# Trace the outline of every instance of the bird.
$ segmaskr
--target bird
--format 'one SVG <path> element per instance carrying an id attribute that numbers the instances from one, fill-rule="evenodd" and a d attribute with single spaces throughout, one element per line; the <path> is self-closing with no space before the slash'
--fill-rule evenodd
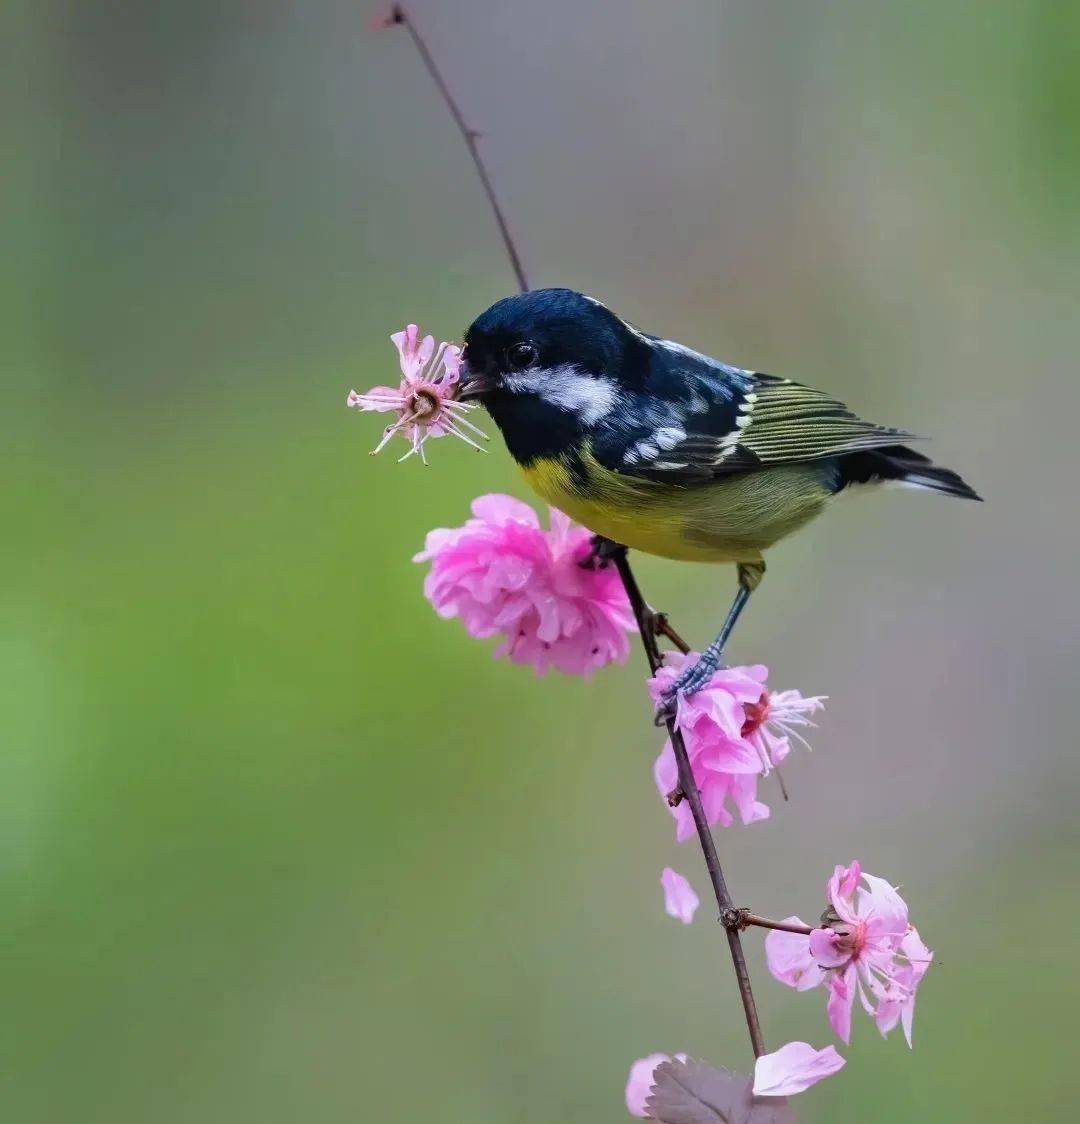
<path id="1" fill-rule="evenodd" d="M 793 380 L 728 365 L 675 341 L 643 332 L 591 296 L 566 288 L 543 288 L 505 297 L 477 316 L 464 335 L 458 398 L 478 401 L 488 411 L 531 489 L 596 534 L 598 544 L 611 544 L 670 559 L 735 564 L 738 591 L 717 638 L 677 677 L 664 701 L 667 705 L 702 688 L 719 667 L 736 622 L 765 573 L 764 551 L 819 515 L 836 495 L 858 485 L 896 484 L 971 500 L 982 498 L 957 474 L 907 446 L 914 434 L 864 421 L 831 395 Z"/>

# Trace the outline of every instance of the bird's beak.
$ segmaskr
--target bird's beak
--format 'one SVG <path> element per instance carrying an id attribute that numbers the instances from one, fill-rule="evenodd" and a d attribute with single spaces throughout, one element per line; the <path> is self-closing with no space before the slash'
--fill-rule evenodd
<path id="1" fill-rule="evenodd" d="M 466 360 L 462 364 L 459 370 L 459 386 L 458 401 L 464 401 L 479 398 L 497 388 L 496 380 L 472 369 Z"/>

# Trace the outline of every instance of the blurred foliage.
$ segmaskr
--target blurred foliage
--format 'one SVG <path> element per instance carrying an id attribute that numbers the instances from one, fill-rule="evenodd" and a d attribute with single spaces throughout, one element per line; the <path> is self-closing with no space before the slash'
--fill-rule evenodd
<path id="1" fill-rule="evenodd" d="M 2 185 L 13 231 L 2 276 L 6 333 L 0 670 L 4 722 L 0 864 L 7 1116 L 20 1124 L 261 1121 L 618 1122 L 629 1061 L 652 1050 L 685 1050 L 723 1065 L 748 1061 L 729 965 L 706 908 L 688 931 L 662 917 L 657 875 L 670 862 L 704 889 L 698 856 L 676 848 L 648 772 L 657 747 L 636 663 L 580 684 L 501 664 L 428 608 L 411 558 L 428 528 L 460 522 L 475 493 L 522 489 L 501 447 L 486 458 L 436 444 L 432 469 L 366 457 L 379 426 L 344 411 L 345 391 L 390 377 L 389 333 L 409 317 L 447 338 L 511 284 L 472 172 L 405 40 L 366 32 L 354 3 L 99 5 L 26 1 L 9 6 L 15 45 L 6 73 L 14 154 Z M 989 497 L 983 509 L 907 496 L 846 503 L 776 553 L 735 655 L 772 664 L 775 682 L 833 696 L 813 757 L 792 762 L 793 803 L 720 843 L 739 902 L 766 912 L 813 914 L 830 867 L 857 854 L 871 871 L 899 880 L 939 961 L 921 991 L 914 1054 L 858 1023 L 846 1070 L 802 1099 L 804 1120 L 1064 1120 L 1080 1093 L 1067 1021 L 1075 1006 L 1075 724 L 1071 710 L 1078 644 L 1075 491 L 1080 38 L 1076 5 L 876 2 L 504 5 L 484 0 L 443 7 L 414 3 L 485 143 L 535 280 L 591 289 L 635 321 L 731 359 L 822 384 L 876 419 L 933 433 L 936 451 Z M 645 588 L 701 641 L 730 595 L 729 575 L 645 560 Z M 749 941 L 768 1040 L 827 1042 L 822 999 L 773 987 Z"/>

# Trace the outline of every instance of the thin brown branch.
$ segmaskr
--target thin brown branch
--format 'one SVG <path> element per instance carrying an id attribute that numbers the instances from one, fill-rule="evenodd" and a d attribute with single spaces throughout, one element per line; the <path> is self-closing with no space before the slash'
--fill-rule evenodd
<path id="1" fill-rule="evenodd" d="M 394 5 L 390 19 L 391 23 L 404 25 L 408 32 L 425 67 L 433 81 L 463 139 L 474 165 L 492 211 L 519 287 L 523 292 L 528 290 L 529 286 L 520 255 L 499 202 L 478 145 L 479 133 L 468 125 L 458 104 L 449 89 L 425 41 L 403 5 L 399 3 Z"/>
<path id="2" fill-rule="evenodd" d="M 739 908 L 731 910 L 722 920 L 726 928 L 741 931 L 751 926 L 803 935 L 808 935 L 813 931 L 812 927 L 799 923 L 774 920 L 752 913 L 748 910 Z"/>
<path id="3" fill-rule="evenodd" d="M 694 777 L 682 735 L 676 725 L 673 713 L 667 713 L 665 721 L 677 764 L 680 790 L 690 806 L 701 848 L 722 921 L 735 911 L 718 856 L 711 830 L 703 809 L 700 792 Z M 624 549 L 614 554 L 614 560 L 634 613 L 648 664 L 653 675 L 661 667 L 662 661 L 653 624 L 654 615 L 645 602 Z M 730 926 L 725 920 L 725 929 L 754 1057 L 761 1057 L 766 1050 L 740 937 L 740 928 Z"/>
<path id="4" fill-rule="evenodd" d="M 652 629 L 655 635 L 667 638 L 681 653 L 687 654 L 691 651 L 691 647 L 671 625 L 666 614 L 662 613 L 651 612 Z"/>

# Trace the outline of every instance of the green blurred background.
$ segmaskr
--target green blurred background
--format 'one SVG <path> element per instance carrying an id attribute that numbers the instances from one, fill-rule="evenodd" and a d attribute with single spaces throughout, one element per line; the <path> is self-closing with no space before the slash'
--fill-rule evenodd
<path id="1" fill-rule="evenodd" d="M 513 283 L 467 158 L 404 33 L 365 31 L 363 4 L 271 2 L 129 4 L 15 0 L 5 6 L 4 337 L 0 880 L 5 1119 L 22 1124 L 427 1121 L 467 1124 L 617 1123 L 629 1061 L 659 1049 L 744 1067 L 748 1053 L 727 954 L 707 906 L 688 930 L 663 917 L 657 875 L 669 863 L 706 890 L 698 853 L 677 848 L 649 772 L 657 747 L 637 659 L 583 684 L 506 665 L 428 608 L 410 557 L 430 527 L 460 523 L 474 494 L 524 490 L 500 444 L 488 458 L 439 442 L 431 468 L 366 457 L 380 423 L 344 410 L 346 390 L 394 378 L 389 334 L 409 318 L 449 339 Z M 765 913 L 815 915 L 832 864 L 854 857 L 900 883 L 938 960 L 920 995 L 914 1054 L 858 1016 L 847 1069 L 798 1104 L 805 1121 L 1050 1121 L 1076 1118 L 1076 891 L 1077 369 L 1080 226 L 1080 6 L 1047 2 L 615 2 L 414 1 L 413 8 L 483 142 L 534 282 L 586 288 L 635 322 L 742 364 L 831 389 L 870 418 L 931 434 L 935 452 L 983 491 L 983 507 L 905 493 L 853 499 L 779 549 L 731 654 L 771 665 L 774 684 L 832 696 L 811 757 L 797 752 L 771 822 L 720 837 L 736 899 Z M 734 588 L 730 572 L 642 560 L 645 589 L 701 644 Z M 829 1041 L 822 995 L 796 996 L 764 975 L 759 938 L 749 948 L 768 1041 Z"/>

